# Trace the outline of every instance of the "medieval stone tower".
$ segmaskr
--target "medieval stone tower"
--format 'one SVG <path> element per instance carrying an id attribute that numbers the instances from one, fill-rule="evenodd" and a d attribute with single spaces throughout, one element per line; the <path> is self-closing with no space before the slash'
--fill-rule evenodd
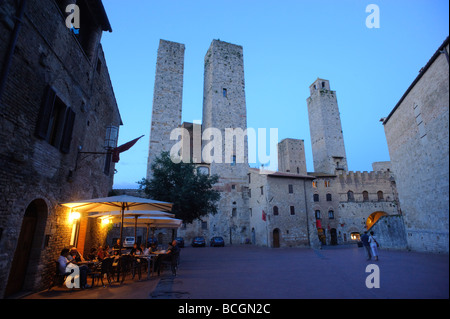
<path id="1" fill-rule="evenodd" d="M 342 129 L 339 110 L 335 91 L 331 91 L 329 81 L 318 78 L 310 87 L 310 96 L 307 100 L 310 127 L 310 131 L 314 166 L 314 171 L 332 174 L 348 171 L 347 160 L 345 149 Z"/>
<path id="2" fill-rule="evenodd" d="M 242 134 L 247 128 L 247 115 L 246 108 L 243 51 L 243 47 L 217 40 L 213 40 L 205 56 L 203 118 L 202 122 L 203 138 L 203 155 L 207 154 L 212 156 L 210 163 L 210 173 L 220 175 L 220 180 L 216 186 L 221 192 L 221 198 L 219 204 L 219 213 L 209 218 L 210 233 L 224 236 L 225 240 L 231 243 L 241 243 L 248 236 L 249 210 L 243 195 L 247 193 L 248 187 L 248 151 L 247 138 Z M 214 150 L 209 151 L 208 143 L 213 143 L 211 135 L 216 139 L 221 135 L 221 143 L 214 143 Z M 231 137 L 231 143 L 225 143 L 227 137 Z M 208 162 L 204 155 L 202 160 Z M 216 152 L 221 152 L 219 157 Z"/>
<path id="3" fill-rule="evenodd" d="M 150 136 L 149 151 L 147 170 L 147 179 L 150 179 L 152 174 L 151 169 L 151 165 L 155 158 L 159 156 L 161 152 L 170 150 L 175 142 L 170 140 L 171 131 L 181 125 L 182 111 L 183 80 L 184 68 L 184 61 L 185 45 L 164 40 L 160 40 L 157 58 L 153 100 L 152 119 Z"/>
<path id="4" fill-rule="evenodd" d="M 283 172 L 298 174 L 307 175 L 306 161 L 304 144 L 304 140 L 294 139 L 290 138 L 286 138 L 278 143 L 278 171 Z"/>

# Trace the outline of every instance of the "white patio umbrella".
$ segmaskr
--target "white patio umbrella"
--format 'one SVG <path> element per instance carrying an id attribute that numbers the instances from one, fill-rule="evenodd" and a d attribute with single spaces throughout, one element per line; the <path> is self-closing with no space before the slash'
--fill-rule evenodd
<path id="1" fill-rule="evenodd" d="M 153 232 L 152 238 L 154 236 L 154 232 L 155 228 L 168 228 L 175 229 L 180 228 L 183 220 L 173 218 L 161 217 L 152 217 L 142 216 L 144 217 L 134 218 L 135 219 L 125 217 L 124 220 L 123 227 L 135 227 L 135 239 L 136 237 L 138 227 L 147 228 L 147 236 L 146 241 L 148 240 L 149 234 L 149 229 L 152 228 Z M 113 222 L 118 220 L 116 216 L 116 220 L 112 219 Z"/>
<path id="2" fill-rule="evenodd" d="M 124 214 L 125 217 L 175 217 L 175 214 L 170 213 L 161 211 L 125 211 Z M 120 217 L 122 213 L 121 211 L 113 211 L 109 212 L 106 212 L 94 213 L 88 216 L 88 217 L 93 218 L 109 218 Z"/>
<path id="3" fill-rule="evenodd" d="M 120 239 L 122 244 L 124 217 L 125 219 L 125 212 L 132 211 L 153 211 L 170 212 L 173 204 L 171 203 L 154 200 L 126 195 L 121 195 L 111 197 L 91 199 L 61 204 L 62 206 L 67 207 L 74 211 L 82 213 L 91 212 L 95 212 L 99 213 L 104 212 L 114 212 L 120 210 L 121 221 L 120 234 Z"/>

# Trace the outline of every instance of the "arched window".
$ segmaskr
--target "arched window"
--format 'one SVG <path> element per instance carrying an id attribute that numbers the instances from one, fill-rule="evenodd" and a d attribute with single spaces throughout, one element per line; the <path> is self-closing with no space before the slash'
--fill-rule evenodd
<path id="1" fill-rule="evenodd" d="M 378 201 L 383 201 L 384 199 L 383 192 L 382 191 L 378 191 L 377 193 L 378 199 Z"/>
<path id="2" fill-rule="evenodd" d="M 334 211 L 330 209 L 328 212 L 328 218 L 330 219 L 334 219 Z"/>
<path id="3" fill-rule="evenodd" d="M 275 216 L 279 215 L 279 211 L 277 206 L 274 206 L 273 209 L 273 215 Z"/>
<path id="4" fill-rule="evenodd" d="M 315 210 L 315 218 L 317 219 L 321 219 L 321 217 L 320 210 Z"/>
<path id="5" fill-rule="evenodd" d="M 354 200 L 354 193 L 352 191 L 348 191 L 347 193 L 347 197 L 349 202 L 353 202 Z"/>
<path id="6" fill-rule="evenodd" d="M 314 194 L 313 197 L 314 202 L 319 202 L 319 194 Z"/>
<path id="7" fill-rule="evenodd" d="M 363 191 L 362 196 L 363 194 L 363 201 L 369 201 L 369 193 L 367 191 Z"/>
<path id="8" fill-rule="evenodd" d="M 326 200 L 328 201 L 332 201 L 332 194 L 328 193 L 326 195 Z"/>

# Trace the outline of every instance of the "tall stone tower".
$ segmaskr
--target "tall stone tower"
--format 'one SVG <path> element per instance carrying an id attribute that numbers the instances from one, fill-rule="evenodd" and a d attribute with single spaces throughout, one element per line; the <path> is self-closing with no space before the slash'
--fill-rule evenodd
<path id="1" fill-rule="evenodd" d="M 331 91 L 329 81 L 318 78 L 310 87 L 310 96 L 307 100 L 312 148 L 313 155 L 314 171 L 332 174 L 348 171 L 347 161 L 339 110 L 335 91 Z"/>
<path id="2" fill-rule="evenodd" d="M 278 171 L 283 172 L 289 172 L 289 173 L 305 175 L 307 174 L 306 163 L 305 151 L 304 146 L 304 140 L 287 138 L 279 142 L 278 147 Z"/>
<path id="3" fill-rule="evenodd" d="M 247 119 L 245 93 L 243 50 L 242 46 L 231 44 L 217 40 L 213 40 L 205 57 L 203 117 L 202 123 L 203 137 L 203 161 L 208 162 L 205 153 L 212 156 L 212 160 L 210 164 L 210 173 L 220 175 L 220 180 L 216 186 L 221 192 L 221 198 L 219 204 L 219 213 L 209 218 L 210 235 L 218 234 L 224 236 L 225 240 L 235 244 L 242 243 L 249 235 L 249 213 L 248 204 L 245 199 L 248 191 L 248 152 L 247 137 L 239 133 L 245 132 L 247 128 Z M 225 143 L 227 137 L 235 135 L 237 136 L 231 138 L 232 143 Z M 215 140 L 221 137 L 221 141 Z"/>
<path id="4" fill-rule="evenodd" d="M 176 142 L 170 140 L 170 132 L 181 125 L 182 113 L 183 80 L 184 68 L 184 61 L 185 45 L 164 40 L 160 40 L 157 58 L 156 73 L 155 78 L 153 102 L 152 117 L 149 148 L 149 152 L 147 170 L 147 179 L 151 178 L 152 174 L 151 169 L 151 165 L 156 157 L 163 151 L 169 151 Z"/>

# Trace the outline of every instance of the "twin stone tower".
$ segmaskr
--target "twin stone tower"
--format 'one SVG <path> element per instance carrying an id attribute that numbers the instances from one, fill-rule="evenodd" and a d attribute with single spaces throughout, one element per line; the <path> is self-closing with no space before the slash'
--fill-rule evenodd
<path id="1" fill-rule="evenodd" d="M 209 216 L 182 229 L 182 234 L 188 239 L 203 234 L 207 239 L 213 236 L 222 236 L 230 243 L 240 244 L 250 237 L 250 209 L 247 196 L 249 185 L 248 145 L 246 136 L 241 144 L 238 138 L 233 139 L 233 145 L 225 143 L 226 128 L 247 130 L 247 120 L 244 71 L 243 50 L 241 46 L 217 40 L 213 40 L 205 56 L 204 63 L 203 123 L 182 123 L 182 104 L 185 45 L 160 39 L 157 58 L 147 172 L 147 179 L 152 177 L 151 164 L 164 151 L 169 152 L 181 140 L 182 146 L 180 153 L 184 159 L 187 155 L 198 166 L 198 171 L 213 175 L 217 174 L 220 178 L 215 186 L 221 193 L 217 214 Z M 338 107 L 335 95 L 330 90 L 328 80 L 318 79 L 311 87 L 311 96 L 308 100 L 309 121 L 316 124 L 311 129 L 315 171 L 334 174 L 336 168 L 347 170 L 346 158 Z M 306 175 L 306 164 L 304 152 L 293 154 L 286 152 L 279 152 L 278 159 L 280 165 L 292 156 L 299 157 L 300 167 L 296 168 L 297 173 Z M 222 139 L 211 152 L 206 153 L 215 157 L 213 161 L 205 159 L 206 140 L 211 139 L 211 130 L 220 131 Z M 332 93 L 314 100 L 315 90 L 326 89 Z"/>

